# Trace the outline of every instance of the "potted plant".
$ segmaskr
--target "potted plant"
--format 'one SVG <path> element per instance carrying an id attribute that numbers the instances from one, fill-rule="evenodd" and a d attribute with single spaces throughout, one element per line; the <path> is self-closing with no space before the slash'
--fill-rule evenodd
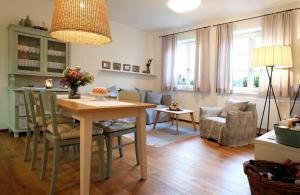
<path id="1" fill-rule="evenodd" d="M 80 99 L 81 96 L 80 95 L 78 92 L 78 88 L 85 85 L 90 84 L 94 81 L 94 76 L 91 75 L 87 72 L 83 72 L 79 71 L 82 69 L 79 67 L 67 67 L 64 71 L 63 73 L 64 77 L 61 81 L 61 84 L 70 88 L 69 94 L 69 98 L 72 99 Z"/>

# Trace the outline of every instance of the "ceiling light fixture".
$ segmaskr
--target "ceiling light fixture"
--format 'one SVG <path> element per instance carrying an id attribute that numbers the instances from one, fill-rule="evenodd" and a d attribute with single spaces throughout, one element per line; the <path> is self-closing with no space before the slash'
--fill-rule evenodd
<path id="1" fill-rule="evenodd" d="M 51 28 L 50 35 L 55 38 L 66 42 L 82 44 L 95 45 L 100 45 L 107 44 L 112 42 L 110 29 L 108 12 L 105 0 L 55 0 L 55 5 Z"/>
<path id="2" fill-rule="evenodd" d="M 199 7 L 201 4 L 202 3 L 201 0 L 168 0 L 167 5 L 170 9 L 176 12 L 180 12 L 179 13 L 193 10 Z"/>

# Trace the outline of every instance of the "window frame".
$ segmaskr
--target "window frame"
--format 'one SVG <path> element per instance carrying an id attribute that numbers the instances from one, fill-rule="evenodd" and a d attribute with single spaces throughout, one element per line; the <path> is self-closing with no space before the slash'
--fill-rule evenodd
<path id="1" fill-rule="evenodd" d="M 253 50 L 256 46 L 255 42 L 257 37 L 262 37 L 262 30 L 261 26 L 256 28 L 251 28 L 242 30 L 238 30 L 233 32 L 233 42 L 235 38 L 240 38 L 247 37 L 249 42 L 249 45 L 248 52 L 243 54 L 239 54 L 240 56 L 243 55 L 248 55 L 248 60 L 249 64 L 248 70 L 248 74 L 247 79 L 248 77 L 247 87 L 236 87 L 232 86 L 233 92 L 233 94 L 241 94 L 258 95 L 259 93 L 259 87 L 254 87 L 254 80 L 255 76 L 254 72 L 260 73 L 258 72 L 260 71 L 251 71 L 251 62 Z M 231 58 L 231 63 L 232 63 L 234 54 L 232 51 L 230 58 Z M 231 72 L 232 76 L 235 72 L 232 69 Z M 252 79 L 249 79 L 249 75 L 250 75 L 253 74 L 251 78 Z M 233 76 L 232 77 L 232 84 L 233 82 Z M 233 52 L 233 44 L 232 46 L 232 50 Z M 248 81 L 251 80 L 251 82 Z M 251 85 L 251 87 L 248 86 Z M 232 64 L 230 65 L 233 66 Z"/>

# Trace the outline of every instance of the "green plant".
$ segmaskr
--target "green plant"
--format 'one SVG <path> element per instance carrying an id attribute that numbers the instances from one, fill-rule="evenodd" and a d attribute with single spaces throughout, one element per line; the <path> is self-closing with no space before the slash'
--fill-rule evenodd
<path id="1" fill-rule="evenodd" d="M 254 85 L 257 89 L 259 86 L 259 78 L 260 80 L 259 75 L 256 75 L 254 78 Z"/>
<path id="2" fill-rule="evenodd" d="M 246 76 L 243 80 L 243 87 L 247 87 L 248 85 L 248 78 Z"/>

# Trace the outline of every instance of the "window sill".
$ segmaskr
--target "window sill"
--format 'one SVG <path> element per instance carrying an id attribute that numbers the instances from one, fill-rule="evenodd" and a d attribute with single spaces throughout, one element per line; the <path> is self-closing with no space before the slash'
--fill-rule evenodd
<path id="1" fill-rule="evenodd" d="M 233 94 L 249 95 L 259 95 L 259 90 L 256 88 L 247 88 L 237 87 L 233 89 Z"/>

